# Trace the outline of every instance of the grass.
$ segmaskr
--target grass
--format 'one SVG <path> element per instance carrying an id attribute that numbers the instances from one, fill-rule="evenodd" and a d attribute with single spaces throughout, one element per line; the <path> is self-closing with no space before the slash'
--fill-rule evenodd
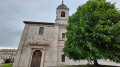
<path id="1" fill-rule="evenodd" d="M 1 66 L 0 67 L 12 67 L 13 64 L 11 63 L 7 63 L 9 64 L 1 64 Z"/>

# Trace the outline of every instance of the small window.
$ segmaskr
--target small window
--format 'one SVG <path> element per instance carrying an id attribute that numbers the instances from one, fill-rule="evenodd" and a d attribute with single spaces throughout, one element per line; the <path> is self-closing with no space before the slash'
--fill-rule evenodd
<path id="1" fill-rule="evenodd" d="M 61 12 L 61 17 L 65 17 L 65 12 Z"/>
<path id="2" fill-rule="evenodd" d="M 43 34 L 44 31 L 44 27 L 40 27 L 39 32 L 39 34 Z"/>
<path id="3" fill-rule="evenodd" d="M 65 55 L 62 55 L 62 62 L 65 62 Z"/>
<path id="4" fill-rule="evenodd" d="M 62 33 L 62 38 L 65 38 L 65 33 Z"/>
<path id="5" fill-rule="evenodd" d="M 10 59 L 10 56 L 9 57 Z"/>

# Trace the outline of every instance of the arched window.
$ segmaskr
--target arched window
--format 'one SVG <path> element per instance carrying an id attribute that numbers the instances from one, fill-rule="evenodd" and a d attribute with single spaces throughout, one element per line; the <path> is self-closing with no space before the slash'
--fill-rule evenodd
<path id="1" fill-rule="evenodd" d="M 61 13 L 61 17 L 65 17 L 65 12 L 62 11 Z"/>

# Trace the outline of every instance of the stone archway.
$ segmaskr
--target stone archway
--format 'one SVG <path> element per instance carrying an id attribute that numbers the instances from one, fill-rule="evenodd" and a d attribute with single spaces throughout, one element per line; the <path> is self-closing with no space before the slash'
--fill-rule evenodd
<path id="1" fill-rule="evenodd" d="M 33 54 L 31 63 L 31 67 L 40 67 L 41 62 L 42 52 L 38 50 L 36 50 Z"/>

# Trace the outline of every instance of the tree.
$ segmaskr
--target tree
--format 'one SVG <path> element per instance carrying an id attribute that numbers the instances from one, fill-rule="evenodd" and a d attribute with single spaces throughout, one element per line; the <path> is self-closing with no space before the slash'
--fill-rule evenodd
<path id="1" fill-rule="evenodd" d="M 71 16 L 69 17 L 68 22 L 66 35 L 67 39 L 65 43 L 65 47 L 63 49 L 64 54 L 70 59 L 77 60 L 85 60 L 85 59 L 94 61 L 94 64 L 97 64 L 97 60 L 100 59 L 109 59 L 115 62 L 120 62 L 120 11 L 115 7 L 115 3 L 111 4 L 111 2 L 106 2 L 106 0 L 90 0 L 83 4 L 83 5 L 78 7 L 77 11 Z"/>

